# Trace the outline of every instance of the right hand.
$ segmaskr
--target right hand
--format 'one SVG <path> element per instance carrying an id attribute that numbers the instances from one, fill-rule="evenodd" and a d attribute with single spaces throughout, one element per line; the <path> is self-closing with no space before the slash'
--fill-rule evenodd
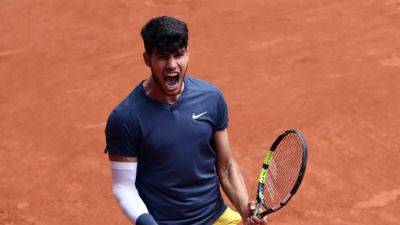
<path id="1" fill-rule="evenodd" d="M 252 215 L 252 212 L 254 212 L 256 205 L 254 201 L 250 201 L 248 205 L 248 212 L 249 212 L 245 222 L 246 225 L 266 225 L 268 223 L 267 218 L 267 216 L 265 216 L 261 219 L 256 217 Z"/>

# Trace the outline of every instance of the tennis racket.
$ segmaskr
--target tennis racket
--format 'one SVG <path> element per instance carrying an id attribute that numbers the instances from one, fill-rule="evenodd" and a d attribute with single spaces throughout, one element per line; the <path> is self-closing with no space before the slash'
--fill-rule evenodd
<path id="1" fill-rule="evenodd" d="M 303 135 L 299 130 L 292 129 L 284 132 L 275 140 L 270 149 L 266 154 L 263 163 L 260 174 L 256 200 L 256 207 L 252 215 L 262 218 L 267 215 L 280 209 L 288 203 L 298 189 L 304 176 L 307 163 L 307 145 Z"/>

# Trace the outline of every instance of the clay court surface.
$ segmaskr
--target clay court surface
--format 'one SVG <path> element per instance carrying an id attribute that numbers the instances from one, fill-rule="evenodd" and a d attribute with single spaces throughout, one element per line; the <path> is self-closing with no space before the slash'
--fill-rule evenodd
<path id="1" fill-rule="evenodd" d="M 297 128 L 303 131 L 309 143 L 309 163 L 303 184 L 288 206 L 270 217 L 270 224 L 289 225 L 351 224 L 364 225 L 400 224 L 400 22 L 400 0 L 348 0 L 205 1 L 25 1 L 1 0 L 0 6 L 0 225 L 28 225 L 129 224 L 114 200 L 111 191 L 111 180 L 107 156 L 103 154 L 105 122 L 110 112 L 148 73 L 141 56 L 143 47 L 139 34 L 142 25 L 152 17 L 166 14 L 186 20 L 190 29 L 190 63 L 189 74 L 212 82 L 222 89 L 229 104 L 231 147 L 245 177 L 251 197 L 255 195 L 259 167 L 265 150 L 279 133 L 288 128 Z"/>

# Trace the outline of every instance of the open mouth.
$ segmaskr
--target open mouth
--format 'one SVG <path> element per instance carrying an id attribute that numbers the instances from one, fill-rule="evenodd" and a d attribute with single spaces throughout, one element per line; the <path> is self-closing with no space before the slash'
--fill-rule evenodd
<path id="1" fill-rule="evenodd" d="M 178 85 L 179 79 L 179 75 L 176 75 L 172 76 L 164 76 L 164 80 L 168 86 L 172 87 L 176 85 L 177 83 Z"/>

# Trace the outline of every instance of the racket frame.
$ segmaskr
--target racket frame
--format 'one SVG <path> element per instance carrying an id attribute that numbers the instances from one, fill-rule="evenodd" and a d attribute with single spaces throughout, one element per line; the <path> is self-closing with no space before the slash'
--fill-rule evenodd
<path id="1" fill-rule="evenodd" d="M 260 173 L 256 199 L 256 207 L 253 212 L 253 216 L 260 218 L 262 218 L 267 215 L 280 209 L 285 206 L 297 191 L 303 179 L 305 172 L 307 164 L 308 155 L 307 151 L 308 148 L 304 137 L 301 131 L 295 129 L 291 129 L 284 132 L 280 135 L 276 139 L 271 146 L 268 152 L 266 153 Z M 286 136 L 291 133 L 296 133 L 299 137 L 301 143 L 302 151 L 302 162 L 301 162 L 299 174 L 292 189 L 278 206 L 271 208 L 267 205 L 263 192 L 265 187 L 265 183 L 266 177 L 270 163 L 272 160 L 276 149 L 280 143 Z M 260 206 L 262 206 L 265 210 L 260 213 Z"/>

